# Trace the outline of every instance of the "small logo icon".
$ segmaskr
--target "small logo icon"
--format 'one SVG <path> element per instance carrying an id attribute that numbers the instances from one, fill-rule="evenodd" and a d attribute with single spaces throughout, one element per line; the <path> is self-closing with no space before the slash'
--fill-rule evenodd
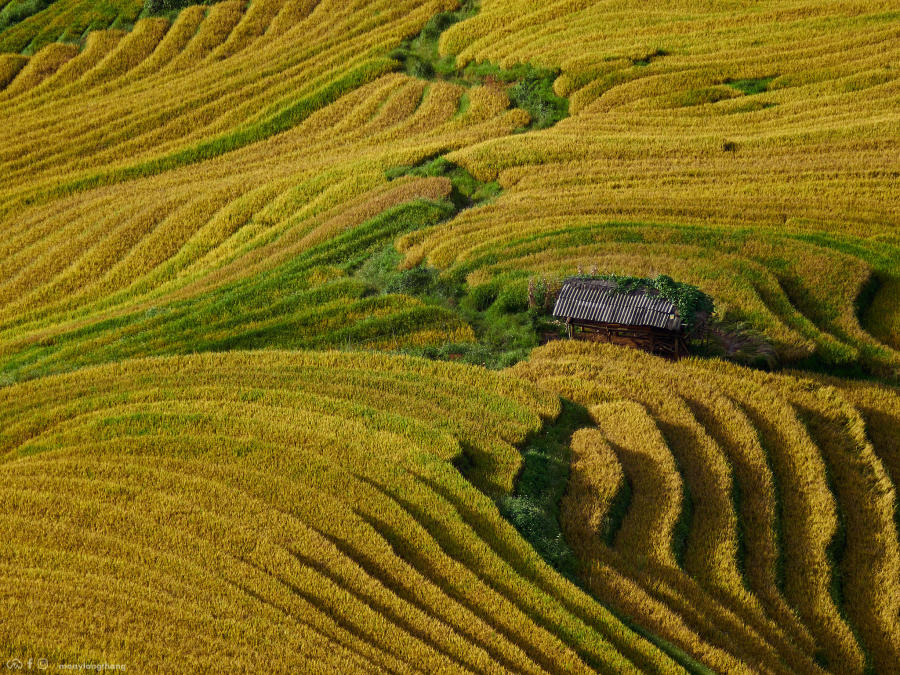
<path id="1" fill-rule="evenodd" d="M 39 670 L 46 670 L 49 668 L 49 664 L 48 659 L 44 658 L 38 658 L 36 665 Z"/>
<path id="2" fill-rule="evenodd" d="M 16 658 L 10 658 L 6 663 L 7 669 L 12 670 L 21 670 L 24 666 L 23 662 Z"/>

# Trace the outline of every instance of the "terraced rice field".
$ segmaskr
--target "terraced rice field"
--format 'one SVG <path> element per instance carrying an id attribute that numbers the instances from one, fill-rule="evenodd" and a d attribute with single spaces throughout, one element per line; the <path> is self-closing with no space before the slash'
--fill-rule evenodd
<path id="1" fill-rule="evenodd" d="M 896 430 L 900 428 L 900 398 L 880 385 L 844 385 L 796 376 L 748 373 L 746 369 L 694 360 L 673 365 L 642 353 L 617 347 L 562 342 L 541 349 L 515 369 L 516 374 L 587 406 L 597 428 L 580 431 L 573 440 L 573 473 L 563 512 L 563 524 L 585 566 L 585 580 L 603 601 L 646 624 L 723 673 L 739 669 L 817 671 L 816 657 L 835 672 L 857 672 L 866 666 L 888 673 L 898 661 L 900 594 L 896 491 Z M 616 501 L 627 484 L 626 502 Z"/>
<path id="2" fill-rule="evenodd" d="M 225 662 L 236 668 L 335 670 L 466 670 L 477 672 L 613 669 L 624 672 L 640 664 L 672 664 L 578 589 L 554 574 L 498 514 L 492 503 L 449 464 L 464 443 L 473 450 L 480 482 L 509 489 L 519 457 L 513 445 L 558 411 L 558 400 L 520 382 L 476 368 L 381 356 L 339 353 L 255 352 L 128 361 L 7 388 L 2 392 L 4 599 L 8 608 L 0 644 L 29 646 L 29 657 L 83 658 L 102 649 L 107 661 L 204 670 Z M 79 618 L 86 606 L 104 608 L 89 624 Z M 52 589 L 66 596 L 61 604 L 46 595 Z"/>
<path id="3" fill-rule="evenodd" d="M 0 4 L 0 52 L 20 52 L 32 55 L 58 42 L 75 43 L 88 37 L 91 32 L 108 28 L 119 29 L 132 26 L 142 10 L 142 4 L 135 0 L 119 0 L 101 3 L 82 0 L 45 0 L 36 2 L 25 0 L 11 0 Z"/>
<path id="4" fill-rule="evenodd" d="M 235 0 L 152 13 L 136 2 L 0 0 L 0 559 L 0 660 L 127 664 L 129 670 L 319 672 L 894 672 L 900 659 L 900 388 L 900 13 L 892 2 L 599 2 Z M 720 319 L 745 323 L 773 345 L 783 371 L 770 374 L 709 357 L 673 362 L 609 345 L 557 341 L 539 348 L 537 309 L 528 307 L 529 282 L 560 279 L 581 270 L 648 277 L 664 273 L 713 297 Z"/>
<path id="5" fill-rule="evenodd" d="M 478 279 L 511 271 L 574 271 L 578 266 L 638 275 L 666 273 L 709 289 L 725 312 L 759 326 L 776 341 L 784 358 L 804 360 L 812 354 L 833 366 L 859 360 L 882 372 L 896 373 L 898 358 L 897 280 L 900 166 L 898 136 L 900 29 L 895 8 L 877 3 L 818 4 L 797 2 L 689 6 L 665 2 L 637 11 L 629 2 L 551 3 L 524 8 L 518 2 L 490 2 L 473 20 L 453 26 L 442 36 L 442 47 L 459 55 L 461 61 L 490 59 L 502 64 L 524 61 L 562 69 L 554 89 L 570 98 L 571 117 L 545 132 L 488 141 L 448 155 L 482 179 L 498 179 L 507 191 L 494 205 L 462 215 L 453 225 L 410 240 L 409 260 L 479 271 Z M 882 283 L 871 312 L 862 312 L 863 326 L 853 301 L 874 276 Z"/>
<path id="6" fill-rule="evenodd" d="M 0 95 L 6 125 L 0 160 L 4 218 L 2 331 L 33 337 L 48 326 L 56 333 L 74 317 L 107 318 L 128 308 L 147 307 L 147 292 L 169 301 L 165 293 L 218 272 L 226 264 L 246 270 L 242 255 L 277 244 L 284 232 L 308 235 L 319 219 L 382 188 L 385 169 L 444 153 L 483 180 L 498 179 L 506 192 L 494 203 L 400 240 L 409 265 L 421 262 L 474 274 L 473 282 L 504 274 L 575 271 L 579 266 L 633 274 L 662 272 L 699 285 L 715 296 L 724 315 L 752 323 L 773 339 L 783 359 L 896 374 L 897 180 L 897 26 L 894 15 L 867 4 L 817 9 L 792 1 L 761 11 L 709 8 L 670 27 L 674 9 L 659 8 L 649 16 L 609 2 L 584 8 L 561 2 L 513 20 L 516 3 L 484 3 L 477 16 L 446 29 L 439 44 L 461 63 L 491 59 L 506 66 L 523 60 L 561 70 L 554 89 L 570 98 L 570 117 L 549 130 L 511 135 L 526 120 L 497 87 L 464 88 L 389 74 L 388 48 L 444 7 L 434 3 L 337 8 L 319 3 L 225 3 L 183 10 L 172 25 L 166 18 L 142 18 L 130 32 L 90 31 L 84 48 L 54 42 L 30 58 L 5 55 L 3 71 L 16 72 Z M 865 308 L 855 302 L 862 291 L 876 288 Z M 99 209 L 110 222 L 86 224 Z"/>

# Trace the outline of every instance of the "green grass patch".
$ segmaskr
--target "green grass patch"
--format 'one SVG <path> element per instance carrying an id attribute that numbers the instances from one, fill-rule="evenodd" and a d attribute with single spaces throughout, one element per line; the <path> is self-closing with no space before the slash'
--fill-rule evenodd
<path id="1" fill-rule="evenodd" d="M 528 75 L 524 77 L 508 90 L 508 94 L 512 103 L 517 107 L 526 110 L 530 115 L 532 119 L 529 129 L 542 129 L 550 127 L 568 116 L 568 99 L 555 95 L 553 88 L 553 82 L 556 77 L 556 72 L 533 69 Z"/>
<path id="2" fill-rule="evenodd" d="M 384 173 L 389 181 L 404 176 L 429 177 L 444 177 L 449 178 L 453 187 L 449 198 L 458 209 L 466 208 L 484 203 L 493 199 L 498 196 L 501 190 L 498 182 L 483 182 L 478 180 L 463 168 L 441 157 L 428 159 L 418 165 L 412 166 L 400 166 L 388 170 Z"/>
<path id="3" fill-rule="evenodd" d="M 513 106 L 527 111 L 532 119 L 529 125 L 521 130 L 543 129 L 550 127 L 569 115 L 568 99 L 556 95 L 552 85 L 560 71 L 537 68 L 529 64 L 520 64 L 504 69 L 490 62 L 469 63 L 461 72 L 461 82 L 469 86 L 490 82 L 504 86 Z"/>
<path id="4" fill-rule="evenodd" d="M 560 504 L 569 479 L 570 449 L 571 437 L 577 429 L 592 426 L 592 421 L 585 407 L 562 398 L 562 409 L 557 419 L 527 437 L 521 447 L 523 463 L 513 494 L 501 497 L 498 505 L 502 514 L 552 567 L 574 582 L 578 584 L 578 561 L 562 534 L 560 519 Z"/>
<path id="5" fill-rule="evenodd" d="M 505 70 L 490 62 L 471 63 L 460 69 L 453 55 L 440 55 L 438 45 L 441 33 L 451 26 L 478 13 L 478 4 L 472 0 L 465 0 L 456 11 L 440 13 L 431 18 L 419 34 L 406 40 L 388 55 L 400 63 L 400 68 L 410 76 L 430 80 L 444 80 L 466 87 L 494 83 L 504 87 L 513 105 L 527 111 L 532 119 L 531 123 L 520 131 L 550 127 L 568 115 L 568 99 L 556 95 L 553 89 L 553 83 L 560 71 L 540 69 L 528 64 L 519 64 Z M 460 102 L 460 115 L 468 106 L 468 99 Z"/>
<path id="6" fill-rule="evenodd" d="M 454 80 L 459 78 L 455 57 L 451 55 L 441 56 L 438 49 L 438 44 L 441 33 L 451 26 L 476 14 L 479 8 L 478 3 L 473 0 L 464 0 L 456 10 L 438 13 L 429 20 L 419 34 L 404 41 L 396 48 L 390 52 L 390 57 L 402 63 L 402 70 L 411 76 L 424 79 L 449 79 Z"/>
<path id="7" fill-rule="evenodd" d="M 741 92 L 746 95 L 754 95 L 767 91 L 771 82 L 775 79 L 775 76 L 768 76 L 768 77 L 731 80 L 726 81 L 725 84 Z"/>
<path id="8" fill-rule="evenodd" d="M 458 361 L 494 369 L 506 368 L 526 358 L 539 343 L 539 335 L 548 332 L 560 332 L 560 327 L 551 322 L 537 308 L 529 308 L 527 296 L 527 278 L 513 279 L 504 278 L 470 288 L 462 277 L 451 274 L 439 274 L 437 270 L 423 266 L 404 271 L 395 271 L 393 277 L 374 270 L 367 264 L 364 268 L 371 277 L 380 278 L 385 285 L 383 291 L 410 294 L 427 304 L 446 308 L 461 320 L 471 326 L 476 336 L 475 343 L 448 343 L 438 346 L 407 348 L 403 352 L 433 359 Z M 388 253 L 382 252 L 378 259 L 389 260 Z"/>

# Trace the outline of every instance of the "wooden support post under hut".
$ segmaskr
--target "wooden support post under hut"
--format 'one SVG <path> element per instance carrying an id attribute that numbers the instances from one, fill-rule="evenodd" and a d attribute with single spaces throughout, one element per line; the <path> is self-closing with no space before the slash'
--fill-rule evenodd
<path id="1" fill-rule="evenodd" d="M 656 289 L 644 287 L 626 292 L 619 291 L 616 281 L 592 279 L 572 278 L 565 280 L 557 298 L 552 316 L 565 321 L 568 338 L 598 341 L 633 347 L 661 356 L 676 360 L 688 354 L 684 323 L 673 303 L 662 297 Z"/>

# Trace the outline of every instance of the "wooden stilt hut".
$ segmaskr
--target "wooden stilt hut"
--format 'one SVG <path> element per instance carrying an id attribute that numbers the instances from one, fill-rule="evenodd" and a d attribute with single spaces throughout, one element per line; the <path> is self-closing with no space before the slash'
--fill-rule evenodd
<path id="1" fill-rule="evenodd" d="M 557 298 L 553 312 L 554 317 L 565 321 L 569 338 L 592 340 L 634 347 L 660 356 L 677 359 L 688 354 L 684 323 L 673 303 L 662 297 L 655 288 L 643 287 L 625 292 L 620 291 L 615 281 L 602 279 L 586 279 L 574 277 L 565 280 Z"/>

